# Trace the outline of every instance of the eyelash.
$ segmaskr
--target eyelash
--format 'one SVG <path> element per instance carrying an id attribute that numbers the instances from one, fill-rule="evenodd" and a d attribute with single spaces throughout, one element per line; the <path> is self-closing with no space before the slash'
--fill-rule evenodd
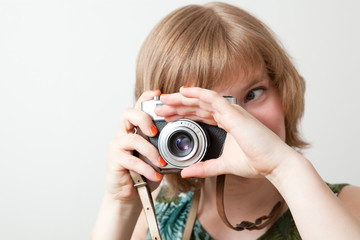
<path id="1" fill-rule="evenodd" d="M 255 100 L 262 95 L 265 90 L 265 88 L 263 87 L 260 87 L 253 89 L 250 91 L 248 93 L 245 97 L 244 99 L 244 103 L 248 103 L 247 102 Z M 257 90 L 261 90 L 261 91 L 260 95 L 256 96 L 256 94 L 254 94 L 254 98 L 252 99 L 248 99 L 251 92 L 252 93 L 256 91 L 259 91 Z"/>

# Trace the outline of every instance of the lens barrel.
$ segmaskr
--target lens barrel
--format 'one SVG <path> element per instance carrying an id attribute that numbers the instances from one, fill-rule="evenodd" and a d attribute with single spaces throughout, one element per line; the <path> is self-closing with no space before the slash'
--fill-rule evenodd
<path id="1" fill-rule="evenodd" d="M 202 127 L 194 121 L 186 119 L 182 119 L 169 123 L 161 130 L 158 141 L 158 148 L 161 156 L 167 163 L 172 165 L 178 168 L 184 168 L 193 164 L 200 161 L 204 156 L 206 152 L 208 145 L 207 135 Z"/>

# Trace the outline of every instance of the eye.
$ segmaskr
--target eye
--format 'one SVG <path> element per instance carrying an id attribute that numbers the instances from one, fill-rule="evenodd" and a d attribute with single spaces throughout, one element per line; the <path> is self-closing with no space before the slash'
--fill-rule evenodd
<path id="1" fill-rule="evenodd" d="M 256 99 L 262 95 L 264 91 L 264 88 L 256 88 L 258 89 L 254 89 L 249 92 L 246 96 L 244 100 L 245 104 L 246 103 L 248 102 Z"/>

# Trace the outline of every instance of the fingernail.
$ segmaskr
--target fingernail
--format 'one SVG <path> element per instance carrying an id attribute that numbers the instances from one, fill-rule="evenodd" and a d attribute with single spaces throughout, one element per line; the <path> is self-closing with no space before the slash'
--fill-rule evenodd
<path id="1" fill-rule="evenodd" d="M 161 176 L 160 174 L 156 172 L 156 174 L 155 174 L 157 179 L 161 179 L 162 178 L 162 174 Z"/>
<path id="2" fill-rule="evenodd" d="M 159 89 L 153 89 L 152 92 L 154 92 L 161 91 Z"/>
<path id="3" fill-rule="evenodd" d="M 165 167 L 167 164 L 161 156 L 160 157 L 159 159 L 161 167 Z"/>
<path id="4" fill-rule="evenodd" d="M 168 93 L 165 93 L 161 94 L 161 96 L 166 95 L 170 95 Z"/>
<path id="5" fill-rule="evenodd" d="M 181 178 L 185 179 L 196 179 L 196 177 L 192 177 L 186 176 Z"/>
<path id="6" fill-rule="evenodd" d="M 154 135 L 155 135 L 159 132 L 158 131 L 154 125 L 153 124 L 150 128 L 151 133 Z"/>

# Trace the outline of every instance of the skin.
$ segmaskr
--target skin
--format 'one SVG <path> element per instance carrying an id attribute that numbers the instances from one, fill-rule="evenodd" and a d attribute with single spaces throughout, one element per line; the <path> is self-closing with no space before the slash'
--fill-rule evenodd
<path id="1" fill-rule="evenodd" d="M 215 188 L 214 177 L 221 174 L 228 174 L 225 194 L 227 215 L 231 222 L 237 223 L 243 220 L 251 220 L 268 213 L 277 201 L 284 199 L 287 205 L 282 211 L 290 208 L 300 233 L 303 239 L 360 239 L 360 189 L 355 187 L 345 187 L 338 199 L 329 189 L 308 160 L 285 143 L 285 135 L 284 116 L 278 91 L 264 74 L 259 74 L 249 80 L 239 77 L 230 88 L 220 88 L 209 90 L 193 87 L 182 87 L 178 93 L 160 96 L 163 104 L 155 109 L 156 114 L 164 117 L 168 121 L 185 118 L 219 126 L 228 132 L 222 155 L 218 158 L 195 164 L 181 171 L 181 177 L 197 177 L 206 178 L 198 211 L 198 219 L 211 236 L 217 239 L 253 239 L 260 236 L 267 230 L 235 232 L 224 225 L 216 212 L 214 188 Z M 157 166 L 161 165 L 157 150 L 140 136 L 132 134 L 135 125 L 147 136 L 153 136 L 151 119 L 140 110 L 140 102 L 151 99 L 161 93 L 157 90 L 146 92 L 142 95 L 134 108 L 125 110 L 116 137 L 111 144 L 108 160 L 107 189 L 91 239 L 131 239 L 145 239 L 147 228 L 143 214 L 139 217 L 141 206 L 127 170 L 132 170 L 140 173 L 153 182 L 160 182 L 160 178 L 151 167 L 132 155 L 134 149 L 148 158 Z M 238 105 L 232 105 L 223 98 L 222 94 L 233 95 L 238 99 Z M 311 215 L 311 221 L 309 221 L 309 213 L 317 213 Z M 138 221 L 134 234 L 131 233 Z"/>
<path id="2" fill-rule="evenodd" d="M 148 115 L 141 111 L 140 107 L 142 101 L 150 100 L 155 96 L 160 94 L 159 90 L 144 92 L 137 102 L 134 108 L 129 108 L 124 111 L 121 118 L 118 130 L 115 137 L 110 143 L 109 152 L 107 159 L 106 192 L 103 198 L 95 225 L 90 237 L 90 239 L 130 239 L 135 225 L 138 220 L 142 207 L 136 191 L 133 186 L 133 182 L 128 171 L 131 170 L 138 172 L 154 183 L 160 182 L 162 177 L 157 174 L 150 166 L 140 159 L 133 156 L 134 149 L 145 156 L 157 166 L 161 166 L 158 150 L 141 136 L 133 133 L 135 125 L 145 135 L 150 137 L 156 134 L 152 129 L 153 123 Z M 152 189 L 156 189 L 156 184 L 153 184 Z"/>

